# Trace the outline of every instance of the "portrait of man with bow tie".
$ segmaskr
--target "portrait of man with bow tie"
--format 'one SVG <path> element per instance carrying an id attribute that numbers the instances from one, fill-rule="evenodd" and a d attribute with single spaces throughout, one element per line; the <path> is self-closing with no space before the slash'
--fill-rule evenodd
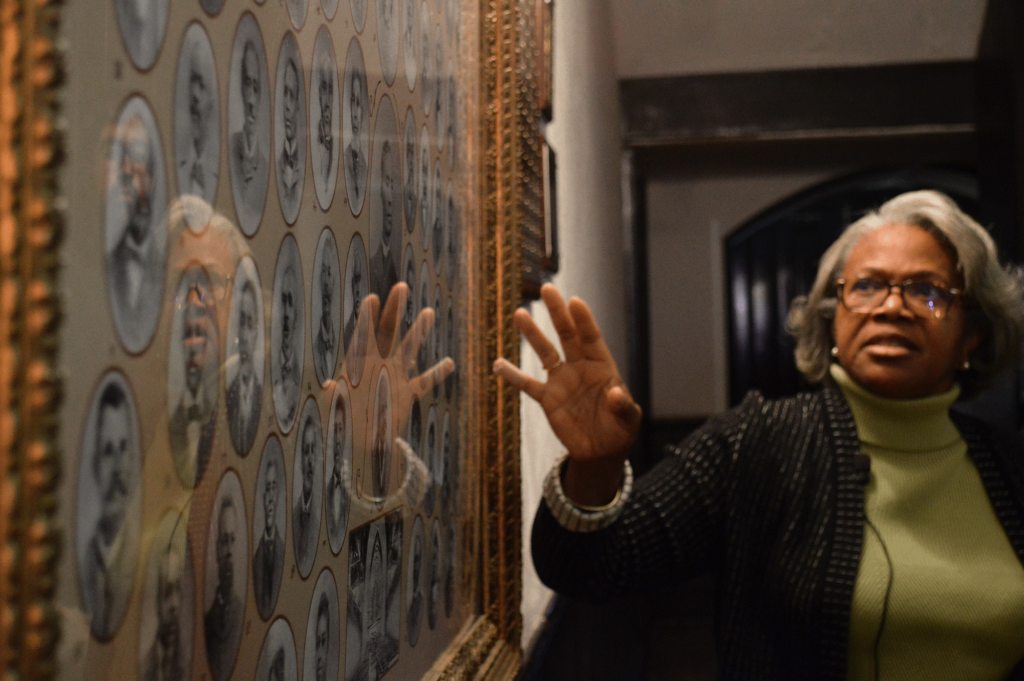
<path id="1" fill-rule="evenodd" d="M 125 105 L 114 130 L 109 161 L 105 221 L 105 237 L 107 253 L 107 272 L 112 311 L 119 338 L 129 353 L 141 353 L 152 339 L 159 319 L 165 276 L 166 252 L 166 212 L 167 190 L 162 151 L 153 114 L 145 100 L 135 95 Z"/>
<path id="2" fill-rule="evenodd" d="M 275 116 L 275 129 L 277 186 L 283 216 L 288 224 L 294 224 L 299 212 L 304 184 L 306 155 L 305 89 L 303 83 L 302 62 L 297 42 L 293 34 L 288 32 L 283 40 L 277 68 Z"/>
<path id="3" fill-rule="evenodd" d="M 194 488 L 201 478 L 210 454 L 213 441 L 217 403 L 218 373 L 218 337 L 212 291 L 205 270 L 199 266 L 186 270 L 178 290 L 172 333 L 176 333 L 169 353 L 168 382 L 170 411 L 168 431 L 172 454 L 178 474 L 186 488 Z"/>
<path id="4" fill-rule="evenodd" d="M 183 211 L 188 225 L 195 232 L 201 232 L 206 227 L 212 214 L 219 174 L 220 151 L 219 98 L 212 48 L 207 34 L 200 23 L 192 23 L 186 32 L 179 58 L 175 98 L 175 153 L 177 161 L 178 191 L 182 198 Z"/>

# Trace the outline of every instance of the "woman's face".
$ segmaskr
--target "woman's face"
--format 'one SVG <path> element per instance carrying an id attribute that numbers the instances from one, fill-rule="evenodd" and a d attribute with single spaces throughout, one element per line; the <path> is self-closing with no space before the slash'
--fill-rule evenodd
<path id="1" fill-rule="evenodd" d="M 966 330 L 962 299 L 958 296 L 943 319 L 918 317 L 908 309 L 896 289 L 892 289 L 881 304 L 867 312 L 851 312 L 841 303 L 837 306 L 834 330 L 839 363 L 857 383 L 878 396 L 894 399 L 912 399 L 943 393 L 951 388 L 957 371 L 979 343 L 977 335 Z M 952 256 L 932 234 L 917 226 L 892 224 L 877 229 L 861 239 L 849 254 L 842 276 L 847 282 L 868 276 L 898 284 L 908 280 L 924 280 L 947 287 L 962 289 L 963 283 Z"/>

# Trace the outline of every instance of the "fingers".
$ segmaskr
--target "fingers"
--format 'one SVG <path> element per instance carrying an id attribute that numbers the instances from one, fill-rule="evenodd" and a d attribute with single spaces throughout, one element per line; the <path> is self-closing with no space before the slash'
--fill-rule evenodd
<path id="1" fill-rule="evenodd" d="M 435 311 L 430 307 L 422 309 L 413 324 L 407 332 L 402 342 L 399 353 L 402 369 L 405 373 L 412 370 L 416 362 L 416 356 L 422 344 L 432 329 L 435 319 Z"/>
<path id="2" fill-rule="evenodd" d="M 573 296 L 568 303 L 568 309 L 571 316 L 584 352 L 589 356 L 613 361 L 602 334 L 588 305 L 581 299 Z"/>
<path id="3" fill-rule="evenodd" d="M 628 430 L 634 432 L 639 428 L 642 415 L 642 411 L 639 406 L 634 401 L 626 389 L 621 386 L 614 386 L 607 391 L 607 399 L 609 407 L 613 414 L 622 422 L 624 427 Z"/>
<path id="4" fill-rule="evenodd" d="M 514 314 L 514 321 L 518 329 L 523 335 L 540 358 L 542 364 L 545 368 L 553 366 L 560 360 L 558 351 L 537 325 L 527 310 L 520 308 Z"/>
<path id="5" fill-rule="evenodd" d="M 504 358 L 499 358 L 494 362 L 493 371 L 514 387 L 523 392 L 535 400 L 540 401 L 542 395 L 544 390 L 544 384 L 528 376 Z"/>
<path id="6" fill-rule="evenodd" d="M 583 355 L 582 349 L 573 319 L 569 312 L 565 302 L 557 288 L 550 284 L 544 284 L 541 289 L 541 296 L 547 307 L 561 342 L 566 362 L 570 362 L 580 359 Z"/>
<path id="7" fill-rule="evenodd" d="M 452 359 L 446 357 L 417 378 L 417 394 L 421 395 L 425 394 L 435 386 L 443 382 L 455 369 L 455 364 Z"/>
<path id="8" fill-rule="evenodd" d="M 392 287 L 388 296 L 377 327 L 377 338 L 378 348 L 382 357 L 388 357 L 397 335 L 400 316 L 400 311 L 404 309 L 409 292 L 407 284 L 403 282 L 398 282 Z"/>

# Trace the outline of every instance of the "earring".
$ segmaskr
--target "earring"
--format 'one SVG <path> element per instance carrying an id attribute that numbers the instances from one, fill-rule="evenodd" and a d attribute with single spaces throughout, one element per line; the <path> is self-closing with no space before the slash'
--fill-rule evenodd
<path id="1" fill-rule="evenodd" d="M 969 370 L 971 365 L 969 359 L 968 359 L 963 362 L 961 368 L 964 372 L 965 371 Z"/>
<path id="2" fill-rule="evenodd" d="M 834 345 L 831 349 L 831 356 L 834 357 L 838 357 L 839 353 L 838 347 Z"/>

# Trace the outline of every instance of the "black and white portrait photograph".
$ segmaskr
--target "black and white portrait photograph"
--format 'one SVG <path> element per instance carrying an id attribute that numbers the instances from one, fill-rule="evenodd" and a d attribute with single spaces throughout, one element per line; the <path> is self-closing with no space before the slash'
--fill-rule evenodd
<path id="1" fill-rule="evenodd" d="M 338 591 L 333 574 L 328 568 L 324 568 L 318 577 L 308 612 L 303 661 L 303 681 L 336 681 L 339 675 L 340 633 L 340 617 Z"/>
<path id="2" fill-rule="evenodd" d="M 451 357 L 458 365 L 459 359 L 456 344 L 456 320 L 452 297 L 449 297 L 447 302 L 446 311 L 444 315 L 444 356 Z M 444 387 L 446 399 L 451 400 L 454 392 L 455 386 L 457 381 L 455 372 L 447 377 L 444 383 Z"/>
<path id="3" fill-rule="evenodd" d="M 399 46 L 399 41 L 401 33 L 400 22 L 400 6 L 401 0 L 375 0 L 377 11 L 377 42 L 380 56 L 382 75 L 387 85 L 393 85 L 397 74 Z"/>
<path id="4" fill-rule="evenodd" d="M 441 261 L 445 246 L 444 235 L 444 228 L 446 220 L 446 205 L 443 197 L 444 185 L 440 161 L 437 161 L 434 166 L 433 197 L 431 215 L 431 234 L 430 238 L 433 267 L 435 274 L 440 274 L 442 263 Z"/>
<path id="5" fill-rule="evenodd" d="M 302 270 L 297 243 L 289 233 L 282 242 L 278 253 L 273 290 L 271 332 L 271 374 L 273 399 L 278 426 L 283 433 L 289 433 L 293 426 L 297 415 L 304 356 L 305 315 Z"/>
<path id="6" fill-rule="evenodd" d="M 459 244 L 460 240 L 459 227 L 459 217 L 453 184 L 450 180 L 447 185 L 446 198 L 446 222 L 445 235 L 446 239 L 445 254 L 445 262 L 449 289 L 452 290 L 460 258 Z"/>
<path id="7" fill-rule="evenodd" d="M 441 429 L 441 449 L 437 464 L 432 471 L 434 487 L 439 491 L 441 517 L 444 522 L 448 522 L 452 509 L 452 489 L 448 483 L 447 474 L 452 456 L 452 425 L 449 410 L 445 410 L 443 418 L 443 425 Z"/>
<path id="8" fill-rule="evenodd" d="M 286 0 L 289 17 L 295 30 L 301 29 L 305 23 L 308 9 L 308 0 Z"/>
<path id="9" fill-rule="evenodd" d="M 293 634 L 288 620 L 283 617 L 278 617 L 271 625 L 264 639 L 258 663 L 255 677 L 256 681 L 297 681 L 298 676 L 297 667 L 297 659 Z"/>
<path id="10" fill-rule="evenodd" d="M 434 99 L 434 111 L 435 141 L 439 150 L 443 150 L 446 141 L 447 123 L 447 111 L 448 107 L 447 90 L 448 81 L 444 71 L 444 47 L 442 27 L 438 25 L 435 29 L 435 47 L 433 52 L 434 64 L 433 75 L 435 80 Z"/>
<path id="11" fill-rule="evenodd" d="M 324 484 L 323 436 L 319 411 L 315 399 L 309 396 L 304 404 L 297 434 L 294 461 L 292 492 L 293 506 L 292 523 L 294 552 L 298 570 L 302 578 L 307 578 L 311 572 L 318 545 Z"/>
<path id="12" fill-rule="evenodd" d="M 361 235 L 357 232 L 352 238 L 349 246 L 346 266 L 344 304 L 344 339 L 347 363 L 347 371 L 350 383 L 355 387 L 360 383 L 367 351 L 367 343 L 368 325 L 358 326 L 358 315 L 362 302 L 369 293 L 369 274 L 365 248 Z"/>
<path id="13" fill-rule="evenodd" d="M 326 227 L 321 232 L 313 264 L 310 317 L 314 366 L 318 381 L 323 387 L 334 379 L 340 341 L 342 308 L 341 278 L 337 245 L 332 230 Z"/>
<path id="14" fill-rule="evenodd" d="M 362 210 L 366 191 L 368 165 L 369 135 L 369 107 L 367 77 L 363 54 L 358 39 L 353 38 L 349 45 L 344 73 L 343 118 L 342 122 L 344 154 L 343 162 L 349 205 L 353 215 L 359 215 Z M 353 6 L 360 1 L 365 5 L 366 0 L 353 0 Z"/>
<path id="15" fill-rule="evenodd" d="M 425 599 L 425 543 L 422 517 L 417 516 L 414 523 L 410 545 L 410 559 L 407 571 L 406 598 L 406 626 L 409 645 L 414 647 L 417 643 L 426 606 Z"/>
<path id="16" fill-rule="evenodd" d="M 406 301 L 405 307 L 402 313 L 402 318 L 400 326 L 400 337 L 404 339 L 415 320 L 417 314 L 416 305 L 416 287 L 415 256 L 412 244 L 407 244 L 403 258 L 402 275 L 402 281 L 407 284 L 409 291 Z"/>
<path id="17" fill-rule="evenodd" d="M 283 573 L 286 532 L 286 479 L 282 447 L 276 435 L 271 435 L 265 443 L 259 466 L 253 504 L 253 535 L 254 549 L 252 559 L 254 597 L 260 617 L 265 620 L 270 618 L 276 605 Z"/>
<path id="18" fill-rule="evenodd" d="M 218 404 L 219 360 L 219 335 L 217 327 L 217 312 L 209 276 L 203 267 L 196 265 L 186 270 L 176 291 L 168 352 L 167 396 L 168 400 L 168 433 L 171 452 L 179 478 L 186 489 L 193 489 L 201 479 L 212 449 Z"/>
<path id="19" fill-rule="evenodd" d="M 383 309 L 392 288 L 400 279 L 402 233 L 399 194 L 401 147 L 397 129 L 397 123 L 391 98 L 384 94 L 378 107 L 374 134 L 373 159 L 370 186 L 370 225 L 369 229 L 370 267 L 370 292 L 378 294 Z"/>
<path id="20" fill-rule="evenodd" d="M 423 424 L 422 409 L 420 405 L 420 400 L 417 399 L 412 401 L 407 429 L 407 443 L 416 457 L 422 459 L 422 440 Z M 410 505 L 415 506 L 415 504 Z"/>
<path id="21" fill-rule="evenodd" d="M 274 151 L 278 194 L 284 220 L 289 224 L 295 224 L 300 208 L 305 178 L 306 150 L 306 101 L 303 65 L 296 38 L 291 32 L 287 32 L 282 42 L 277 65 L 275 84 Z"/>
<path id="22" fill-rule="evenodd" d="M 75 544 L 82 608 L 89 620 L 91 633 L 100 640 L 110 639 L 120 628 L 134 582 L 139 550 L 140 512 L 141 505 L 140 476 L 143 465 L 137 413 L 133 396 L 125 377 L 117 371 L 109 371 L 102 378 L 94 391 L 82 430 L 82 447 L 79 462 Z"/>
<path id="23" fill-rule="evenodd" d="M 445 321 L 442 313 L 441 292 L 440 283 L 435 287 L 434 296 L 433 308 L 435 312 L 435 322 L 431 330 L 430 336 L 431 360 L 431 366 L 438 364 L 444 357 L 444 349 L 442 340 L 444 337 L 443 326 Z M 433 386 L 433 395 L 436 400 L 439 397 L 440 387 L 439 383 Z"/>
<path id="24" fill-rule="evenodd" d="M 416 122 L 413 108 L 409 106 L 406 111 L 404 127 L 402 177 L 403 211 L 406 228 L 410 234 L 414 231 L 418 196 L 419 192 L 418 181 L 419 176 L 417 172 L 418 168 Z"/>
<path id="25" fill-rule="evenodd" d="M 221 11 L 226 0 L 199 0 L 201 6 L 208 15 L 215 16 Z"/>
<path id="26" fill-rule="evenodd" d="M 397 610 L 400 594 L 394 594 L 396 599 L 389 598 L 389 575 L 394 574 L 387 563 L 390 554 L 388 528 L 397 539 L 399 548 L 397 568 L 400 582 L 401 511 L 398 511 L 353 531 L 349 538 L 350 545 L 345 668 L 345 681 L 367 681 L 381 678 L 398 659 L 397 621 L 393 637 L 388 628 L 389 617 L 398 618 L 400 613 L 389 613 L 389 605 Z"/>
<path id="27" fill-rule="evenodd" d="M 410 92 L 414 91 L 417 82 L 419 45 L 418 32 L 419 27 L 417 11 L 418 7 L 417 0 L 401 0 L 402 34 L 404 71 L 407 85 Z"/>
<path id="28" fill-rule="evenodd" d="M 178 189 L 186 222 L 192 231 L 198 233 L 205 229 L 211 217 L 218 186 L 220 158 L 220 109 L 218 83 L 212 47 L 206 32 L 200 23 L 193 21 L 185 32 L 178 61 L 174 105 L 174 144 Z"/>
<path id="29" fill-rule="evenodd" d="M 432 526 L 429 559 L 427 595 L 427 619 L 430 630 L 434 630 L 438 624 L 442 595 L 442 541 L 440 529 L 440 521 L 433 521 Z"/>
<path id="30" fill-rule="evenodd" d="M 434 104 L 434 92 L 435 84 L 432 69 L 433 62 L 432 57 L 431 10 L 430 4 L 427 0 L 423 0 L 420 5 L 419 10 L 419 55 L 420 93 L 424 114 L 428 116 L 432 115 Z"/>
<path id="31" fill-rule="evenodd" d="M 402 511 L 389 513 L 385 518 L 386 550 L 386 582 L 385 633 L 384 650 L 385 664 L 389 667 L 397 661 L 399 649 L 401 601 L 403 562 L 403 539 L 404 527 Z"/>
<path id="32" fill-rule="evenodd" d="M 350 396 L 347 382 L 342 378 L 336 382 L 328 419 L 325 483 L 326 523 L 331 551 L 336 555 L 341 551 L 347 530 L 347 526 L 350 503 L 353 453 L 353 417 Z"/>
<path id="33" fill-rule="evenodd" d="M 446 526 L 444 546 L 445 552 L 443 586 L 444 608 L 445 617 L 450 618 L 454 609 L 455 591 L 456 587 L 455 576 L 455 557 L 456 549 L 455 522 L 447 522 Z"/>
<path id="34" fill-rule="evenodd" d="M 367 14 L 367 10 L 368 0 L 350 0 L 351 10 L 355 28 L 358 33 L 362 33 L 365 26 L 365 22 Z"/>
<path id="35" fill-rule="evenodd" d="M 393 441 L 393 414 L 390 378 L 386 367 L 382 367 L 378 375 L 374 399 L 371 445 L 371 467 L 372 497 L 380 506 L 387 497 L 390 477 Z"/>
<path id="36" fill-rule="evenodd" d="M 454 168 L 457 160 L 457 136 L 459 112 L 458 105 L 458 85 L 455 78 L 453 62 L 449 60 L 446 67 L 446 83 L 445 94 L 447 99 L 446 132 L 449 168 Z"/>
<path id="37" fill-rule="evenodd" d="M 425 309 L 430 308 L 430 278 L 429 267 L 426 261 L 422 261 L 418 282 L 416 288 L 418 295 L 418 308 L 416 312 L 417 315 Z M 430 366 L 429 361 L 432 356 L 431 343 L 433 336 L 432 334 L 427 334 L 420 346 L 417 352 L 417 369 L 418 373 L 424 373 Z"/>
<path id="38" fill-rule="evenodd" d="M 166 34 L 169 5 L 169 0 L 114 0 L 114 6 L 123 43 L 132 63 L 139 69 L 145 71 L 151 68 L 157 60 Z"/>
<path id="39" fill-rule="evenodd" d="M 225 368 L 227 417 L 232 446 L 239 456 L 245 457 L 252 447 L 259 424 L 263 395 L 265 356 L 265 322 L 263 304 L 263 292 L 255 262 L 247 255 L 240 260 L 233 279 L 228 320 Z"/>
<path id="40" fill-rule="evenodd" d="M 129 353 L 140 354 L 152 340 L 160 315 L 165 279 L 167 244 L 167 214 L 168 192 L 162 143 L 152 111 L 144 99 L 137 95 L 131 97 L 122 108 L 112 135 L 107 172 L 105 216 L 105 247 L 107 276 L 112 312 L 119 339 Z"/>
<path id="41" fill-rule="evenodd" d="M 192 664 L 194 617 L 194 573 L 187 535 L 187 517 L 172 509 L 165 513 L 155 531 L 149 550 L 149 557 L 144 570 L 145 579 L 141 599 L 139 631 L 139 680 L 144 681 L 188 681 Z"/>
<path id="42" fill-rule="evenodd" d="M 331 36 L 326 26 L 321 26 L 315 39 L 310 77 L 310 101 L 309 122 L 312 172 L 318 203 L 325 212 L 332 204 L 337 184 L 341 139 L 341 91 L 338 80 L 338 70 L 335 51 Z"/>
<path id="43" fill-rule="evenodd" d="M 337 12 L 339 0 L 320 0 L 320 3 L 324 17 L 328 20 L 333 20 Z"/>
<path id="44" fill-rule="evenodd" d="M 263 214 L 269 179 L 270 135 L 270 97 L 268 68 L 264 43 L 258 24 L 251 13 L 247 12 L 242 15 L 236 30 L 231 60 L 228 93 L 228 108 L 229 164 L 234 203 L 240 228 L 245 235 L 252 236 L 258 228 Z"/>
<path id="45" fill-rule="evenodd" d="M 424 496 L 423 507 L 424 512 L 428 517 L 434 515 L 435 505 L 439 492 L 435 483 L 438 476 L 437 470 L 441 465 L 439 460 L 440 456 L 439 427 L 436 408 L 432 406 L 428 409 L 424 432 L 422 448 L 420 454 L 427 468 L 428 480 Z"/>
<path id="46" fill-rule="evenodd" d="M 425 124 L 421 129 L 418 156 L 419 171 L 417 180 L 419 199 L 419 208 L 421 231 L 422 247 L 424 251 L 428 250 L 432 231 L 432 185 L 430 137 Z"/>
<path id="47" fill-rule="evenodd" d="M 248 535 L 244 499 L 238 474 L 229 469 L 222 476 L 212 505 L 206 545 L 204 604 L 204 635 L 207 661 L 213 681 L 226 681 L 234 669 L 242 634 L 248 573 Z"/>

